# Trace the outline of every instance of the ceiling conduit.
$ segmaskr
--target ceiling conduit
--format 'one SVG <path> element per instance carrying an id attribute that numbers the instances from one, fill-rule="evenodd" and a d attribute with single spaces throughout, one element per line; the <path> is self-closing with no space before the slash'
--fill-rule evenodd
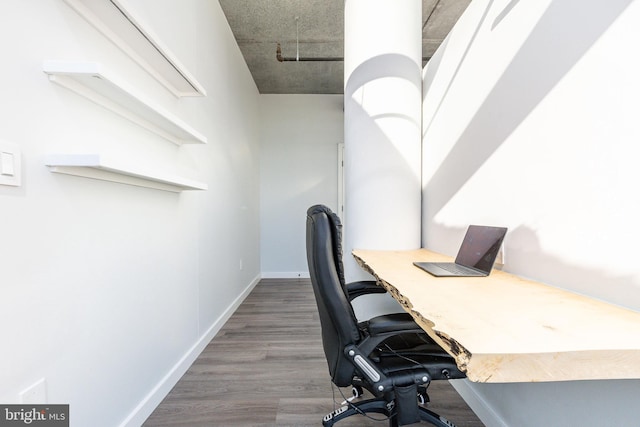
<path id="1" fill-rule="evenodd" d="M 277 43 L 276 55 L 276 59 L 280 62 L 291 61 L 299 62 L 308 61 L 326 61 L 324 62 L 333 61 L 344 61 L 344 57 L 301 57 L 297 54 L 296 57 L 286 57 L 282 56 L 282 52 L 280 43 Z"/>
<path id="2" fill-rule="evenodd" d="M 276 59 L 280 62 L 285 62 L 290 61 L 294 62 L 313 61 L 327 62 L 334 61 L 344 61 L 344 57 L 298 57 L 300 56 L 292 57 L 286 57 L 282 55 L 282 51 L 280 43 L 277 43 L 276 55 Z M 429 61 L 432 57 L 422 57 L 423 62 Z"/>
<path id="3" fill-rule="evenodd" d="M 278 41 L 276 51 L 276 59 L 280 62 L 285 62 L 290 61 L 294 62 L 315 61 L 319 62 L 344 61 L 344 57 L 300 57 L 299 52 L 299 33 L 298 35 L 299 28 L 298 23 L 299 17 L 295 16 L 296 24 L 296 57 L 284 57 L 282 54 L 281 44 Z M 423 31 L 425 27 L 426 27 L 436 8 L 439 4 L 441 0 L 437 0 L 429 14 L 423 25 Z M 425 63 L 429 61 L 432 57 L 422 57 L 422 61 Z"/>

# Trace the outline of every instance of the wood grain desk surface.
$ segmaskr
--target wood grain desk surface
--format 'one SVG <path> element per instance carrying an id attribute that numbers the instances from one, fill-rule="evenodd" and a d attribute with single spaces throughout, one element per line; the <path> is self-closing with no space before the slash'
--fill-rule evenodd
<path id="1" fill-rule="evenodd" d="M 526 382 L 640 378 L 640 313 L 493 269 L 489 277 L 475 278 L 435 278 L 413 265 L 413 261 L 452 261 L 452 258 L 424 249 L 409 251 L 386 251 L 354 250 L 353 254 L 359 264 L 370 273 L 391 293 L 428 333 L 456 358 L 459 367 L 466 371 L 469 379 L 476 382 Z"/>

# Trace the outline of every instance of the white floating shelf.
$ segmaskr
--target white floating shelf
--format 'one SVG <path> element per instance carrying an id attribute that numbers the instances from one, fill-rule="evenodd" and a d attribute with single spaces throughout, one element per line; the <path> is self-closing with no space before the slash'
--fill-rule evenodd
<path id="1" fill-rule="evenodd" d="M 42 70 L 49 75 L 50 80 L 100 105 L 178 145 L 186 143 L 207 143 L 207 138 L 177 117 L 146 99 L 133 88 L 115 76 L 105 71 L 100 63 L 77 61 L 44 61 Z"/>
<path id="2" fill-rule="evenodd" d="M 70 155 L 66 154 L 54 154 L 47 157 L 45 163 L 52 172 L 126 184 L 174 192 L 180 192 L 184 190 L 205 190 L 209 187 L 206 184 L 175 176 L 135 168 L 99 154 Z"/>
<path id="3" fill-rule="evenodd" d="M 151 75 L 176 96 L 206 96 L 206 91 L 188 71 L 150 29 L 124 0 L 64 0 L 65 2 L 113 43 L 129 56 Z"/>

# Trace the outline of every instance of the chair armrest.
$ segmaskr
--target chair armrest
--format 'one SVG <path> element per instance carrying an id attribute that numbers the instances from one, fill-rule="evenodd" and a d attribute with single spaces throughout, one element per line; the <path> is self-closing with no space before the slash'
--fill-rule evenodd
<path id="1" fill-rule="evenodd" d="M 382 287 L 378 285 L 375 281 L 357 281 L 346 284 L 346 288 L 349 300 L 350 301 L 360 296 L 370 294 L 379 294 L 386 293 L 386 290 Z"/>

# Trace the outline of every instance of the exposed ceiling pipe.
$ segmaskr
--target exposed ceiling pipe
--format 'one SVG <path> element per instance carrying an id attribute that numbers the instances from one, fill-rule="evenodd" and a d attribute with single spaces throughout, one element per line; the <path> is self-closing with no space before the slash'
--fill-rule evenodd
<path id="1" fill-rule="evenodd" d="M 276 55 L 276 59 L 280 62 L 284 62 L 289 61 L 294 62 L 315 61 L 319 62 L 344 61 L 344 57 L 302 57 L 298 56 L 294 57 L 286 57 L 282 55 L 282 51 L 280 43 L 277 43 Z M 422 61 L 425 62 L 429 61 L 432 57 L 422 57 Z"/>
<path id="2" fill-rule="evenodd" d="M 276 59 L 280 62 L 290 61 L 293 62 L 303 62 L 307 61 L 328 62 L 335 61 L 337 62 L 344 61 L 344 57 L 300 57 L 299 52 L 299 36 L 298 32 L 299 30 L 298 23 L 299 17 L 297 16 L 295 17 L 296 23 L 296 57 L 283 57 L 282 52 L 281 46 L 279 42 L 277 44 L 276 55 Z M 440 1 L 441 0 L 437 0 L 437 1 L 424 23 L 423 30 L 427 23 L 433 14 Z M 422 57 L 422 62 L 428 62 L 432 57 Z"/>
<path id="3" fill-rule="evenodd" d="M 282 56 L 282 51 L 280 43 L 277 43 L 276 55 L 276 59 L 280 62 L 291 61 L 295 62 L 312 61 L 328 62 L 331 61 L 344 61 L 344 57 L 300 57 L 299 54 L 294 57 L 286 57 Z"/>

